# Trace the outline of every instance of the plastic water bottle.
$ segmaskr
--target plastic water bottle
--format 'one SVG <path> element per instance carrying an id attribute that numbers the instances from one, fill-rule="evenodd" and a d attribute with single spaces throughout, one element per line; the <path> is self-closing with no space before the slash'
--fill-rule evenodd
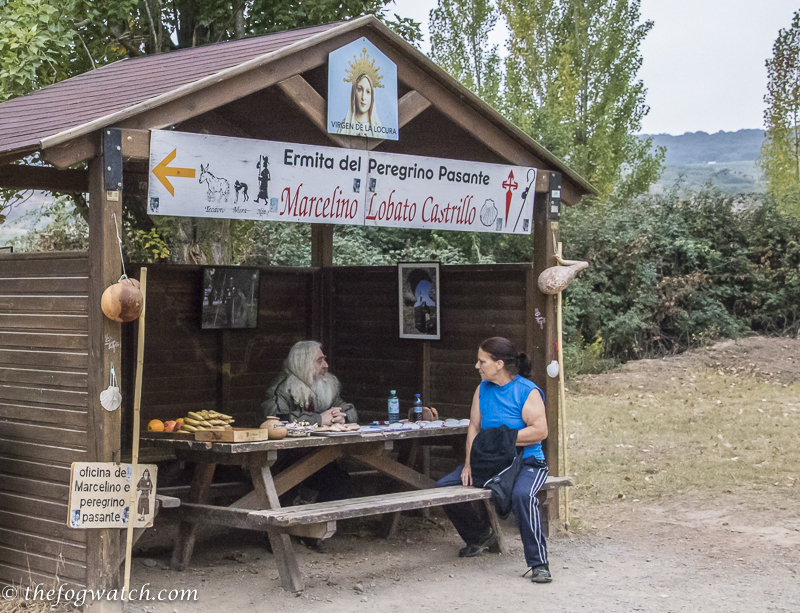
<path id="1" fill-rule="evenodd" d="M 415 400 L 413 404 L 413 416 L 412 418 L 414 422 L 422 421 L 423 415 L 423 406 L 420 394 L 415 394 Z"/>
<path id="2" fill-rule="evenodd" d="M 400 411 L 399 406 L 399 399 L 396 394 L 396 390 L 391 390 L 391 392 L 388 401 L 388 409 L 389 423 L 391 424 L 399 422 L 399 415 Z"/>

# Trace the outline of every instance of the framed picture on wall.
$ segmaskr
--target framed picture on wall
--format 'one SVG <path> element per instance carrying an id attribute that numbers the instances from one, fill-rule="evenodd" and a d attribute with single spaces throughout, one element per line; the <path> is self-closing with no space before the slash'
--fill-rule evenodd
<path id="1" fill-rule="evenodd" d="M 259 284 L 259 269 L 230 266 L 208 266 L 203 269 L 202 298 L 202 329 L 220 329 L 257 328 Z"/>
<path id="2" fill-rule="evenodd" d="M 399 328 L 400 338 L 440 340 L 440 262 L 400 262 L 398 266 Z"/>

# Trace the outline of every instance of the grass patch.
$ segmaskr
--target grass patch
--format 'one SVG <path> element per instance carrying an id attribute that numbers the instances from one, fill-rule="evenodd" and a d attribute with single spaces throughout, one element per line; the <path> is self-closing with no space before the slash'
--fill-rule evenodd
<path id="1" fill-rule="evenodd" d="M 569 471 L 576 483 L 572 496 L 579 503 L 613 503 L 636 500 L 644 502 L 694 491 L 722 495 L 750 493 L 767 494 L 772 499 L 800 499 L 800 486 L 796 485 L 800 463 L 800 447 L 797 442 L 800 425 L 800 384 L 787 385 L 734 376 L 721 375 L 716 371 L 686 369 L 679 373 L 659 373 L 657 366 L 644 375 L 621 372 L 612 378 L 606 375 L 605 383 L 589 392 L 568 394 Z"/>

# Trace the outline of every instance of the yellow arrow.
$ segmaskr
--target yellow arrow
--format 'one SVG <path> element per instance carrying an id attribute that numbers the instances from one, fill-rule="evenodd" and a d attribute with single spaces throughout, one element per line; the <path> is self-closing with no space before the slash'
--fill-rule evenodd
<path id="1" fill-rule="evenodd" d="M 167 166 L 175 159 L 177 150 L 175 148 L 171 153 L 164 158 L 152 171 L 153 173 L 171 194 L 174 198 L 174 189 L 167 177 L 169 176 L 190 178 L 194 178 L 196 173 L 195 169 L 187 168 L 171 168 Z"/>

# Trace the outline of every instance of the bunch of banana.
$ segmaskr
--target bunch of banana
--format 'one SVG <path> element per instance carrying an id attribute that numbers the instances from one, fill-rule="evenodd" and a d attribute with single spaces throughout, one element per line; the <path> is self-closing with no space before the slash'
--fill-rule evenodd
<path id="1" fill-rule="evenodd" d="M 206 430 L 221 430 L 230 429 L 234 419 L 230 416 L 215 411 L 203 410 L 196 412 L 188 412 L 180 429 L 181 432 L 187 432 L 191 433 Z"/>

